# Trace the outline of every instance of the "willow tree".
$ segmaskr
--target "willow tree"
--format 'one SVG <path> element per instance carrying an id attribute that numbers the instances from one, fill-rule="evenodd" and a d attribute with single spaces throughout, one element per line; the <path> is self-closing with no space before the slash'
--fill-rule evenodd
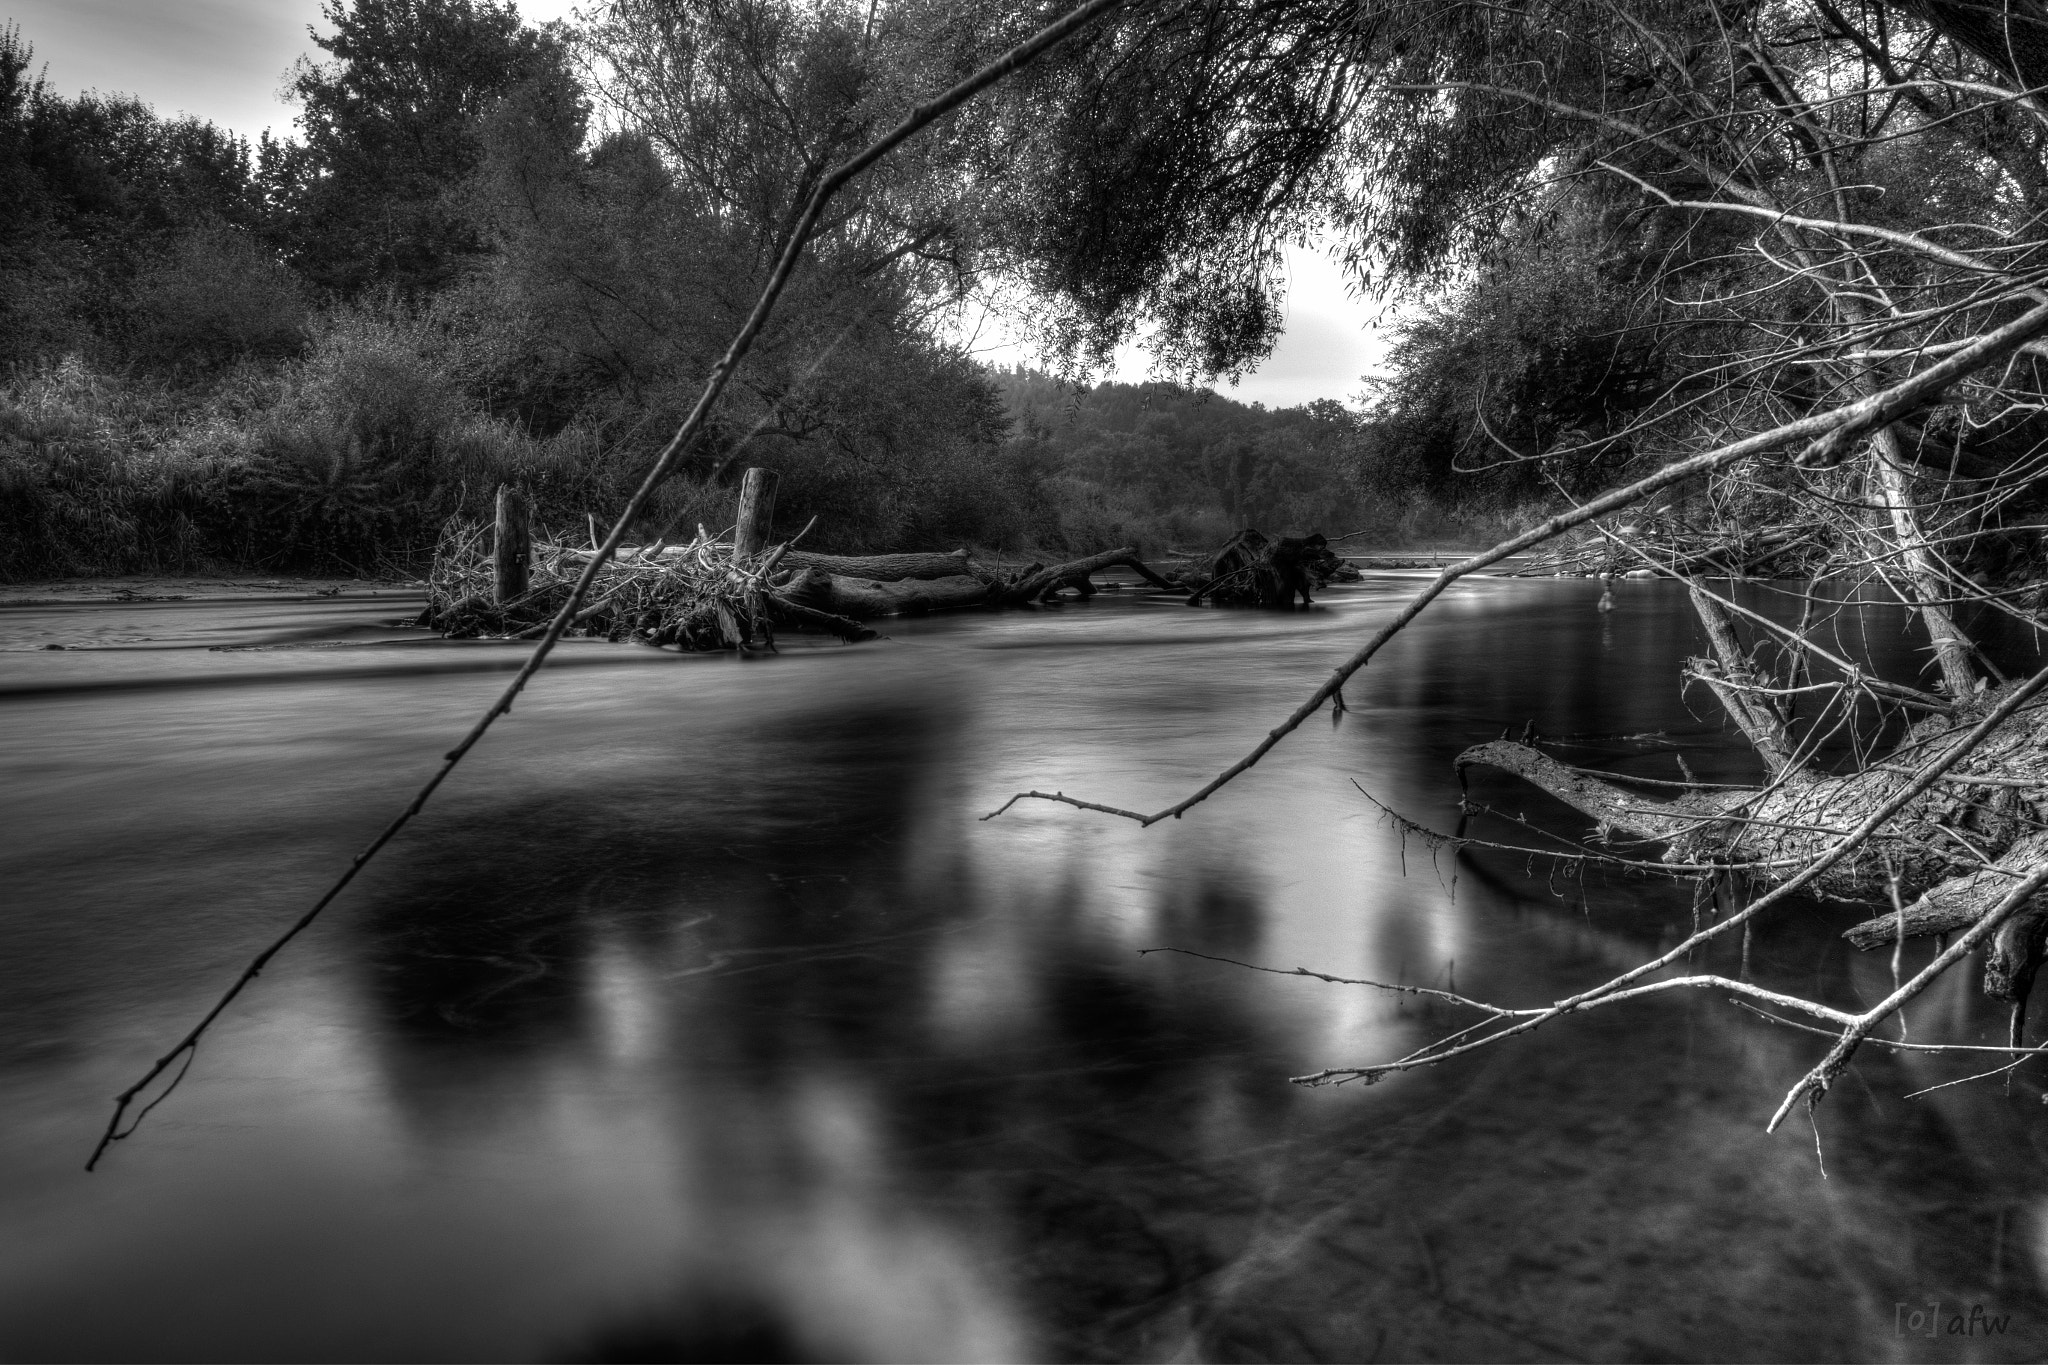
<path id="1" fill-rule="evenodd" d="M 1764 774 L 1753 788 L 1646 796 L 1570 769 L 1528 744 L 1485 743 L 1460 757 L 1523 776 L 1593 818 L 1600 836 L 1660 846 L 1664 870 L 1761 893 L 1672 952 L 1542 1010 L 1487 1010 L 1489 1022 L 1408 1057 L 1302 1079 L 1367 1079 L 1460 1056 L 1562 1014 L 1682 986 L 1709 986 L 1820 1021 L 1839 1038 L 1772 1120 L 1823 1094 L 1857 1047 L 1957 960 L 1982 952 L 1985 990 L 2011 1004 L 2014 1062 L 2048 915 L 2048 717 L 2035 697 L 2048 675 L 2003 679 L 1966 624 L 2002 615 L 2038 627 L 2048 350 L 2048 230 L 2048 12 L 2033 4 L 1839 4 L 1834 0 L 1452 0 L 1448 4 L 1239 2 L 1138 11 L 1037 77 L 1039 90 L 1064 92 L 1038 171 L 1048 185 L 1026 252 L 1073 348 L 1102 351 L 1142 316 L 1157 320 L 1168 356 L 1211 371 L 1232 369 L 1271 345 L 1279 248 L 1313 228 L 1342 233 L 1361 286 L 1385 289 L 1455 281 L 1447 309 L 1483 362 L 1458 396 L 1460 467 L 1538 482 L 1566 509 L 1539 527 L 1445 572 L 1247 757 L 1183 802 L 1152 814 L 1093 806 L 1148 822 L 1183 813 L 1255 762 L 1456 578 L 1561 535 L 1598 536 L 1625 563 L 1676 577 L 1695 573 L 1766 529 L 1816 581 L 1799 628 L 1779 625 L 1693 578 L 1691 592 L 1712 651 L 1689 666 L 1755 748 Z M 1860 949 L 1929 934 L 1956 934 L 1929 966 L 1863 1015 L 1716 977 L 1661 977 L 1700 943 L 1780 912 L 1799 894 L 1864 903 L 1873 914 L 1848 937 Z M 1579 383 L 1575 405 L 1527 401 L 1535 361 L 1480 326 L 1505 287 L 1570 265 L 1603 302 L 1556 328 Z M 1823 644 L 1820 623 L 1862 584 L 1891 591 L 1916 614 L 1925 647 L 1921 676 L 1892 678 Z M 1852 731 L 1861 762 L 1829 765 L 1825 745 Z"/>

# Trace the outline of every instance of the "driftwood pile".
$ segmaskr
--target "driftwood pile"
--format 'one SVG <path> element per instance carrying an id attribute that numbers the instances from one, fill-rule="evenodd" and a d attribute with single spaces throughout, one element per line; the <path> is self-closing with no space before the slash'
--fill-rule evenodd
<path id="1" fill-rule="evenodd" d="M 731 534 L 714 535 L 701 528 L 687 544 L 623 547 L 604 565 L 570 633 L 705 651 L 772 641 L 777 626 L 817 630 L 851 642 L 875 638 L 862 621 L 955 608 L 1024 606 L 1070 593 L 1090 597 L 1098 590 L 1090 576 L 1110 567 L 1129 568 L 1161 590 L 1178 591 L 1177 586 L 1149 570 L 1127 546 L 1053 566 L 1035 563 L 1007 573 L 975 562 L 967 551 L 849 557 L 814 554 L 777 546 L 754 556 L 739 551 Z M 538 636 L 566 601 L 594 553 L 589 547 L 542 541 L 532 543 L 523 587 L 507 593 L 488 526 L 452 524 L 444 533 L 429 581 L 429 603 L 418 622 L 454 638 Z"/>
<path id="2" fill-rule="evenodd" d="M 813 626 L 853 641 L 874 636 L 857 622 L 794 607 L 771 616 L 770 565 L 742 563 L 731 537 L 716 538 L 700 530 L 688 544 L 623 547 L 604 567 L 571 626 L 569 634 L 705 649 L 732 648 L 769 635 L 775 621 Z M 522 574 L 508 575 L 495 546 L 492 526 L 455 522 L 444 529 L 429 578 L 428 604 L 418 621 L 452 638 L 528 638 L 540 635 L 566 601 L 594 553 L 590 547 L 532 540 Z"/>
<path id="3" fill-rule="evenodd" d="M 973 607 L 1020 607 L 1097 593 L 1092 576 L 1113 567 L 1128 569 L 1158 590 L 1198 602 L 1288 607 L 1297 593 L 1306 604 L 1310 587 L 1357 576 L 1320 538 L 1270 540 L 1256 530 L 1245 530 L 1216 553 L 1169 565 L 1164 575 L 1144 565 L 1128 545 L 1056 565 L 1034 562 L 1016 570 L 977 562 L 968 550 L 841 557 L 798 550 L 793 542 L 765 547 L 746 528 L 764 519 L 744 501 L 736 528 L 715 535 L 700 527 L 687 543 L 621 547 L 602 568 L 568 633 L 698 651 L 772 644 L 777 627 L 827 632 L 851 643 L 875 637 L 866 620 Z M 429 579 L 429 602 L 417 622 L 454 638 L 530 638 L 540 636 L 569 599 L 573 586 L 596 553 L 590 546 L 532 538 L 516 495 L 504 494 L 496 524 L 452 522 L 443 532 Z"/>

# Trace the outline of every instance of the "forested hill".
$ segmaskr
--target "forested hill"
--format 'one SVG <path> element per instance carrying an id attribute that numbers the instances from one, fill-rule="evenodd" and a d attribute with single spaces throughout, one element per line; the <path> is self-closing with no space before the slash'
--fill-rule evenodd
<path id="1" fill-rule="evenodd" d="M 1364 417 L 1332 399 L 1278 411 L 1239 402 L 1212 391 L 1163 383 L 1076 385 L 1021 367 L 995 375 L 1012 423 L 1014 457 L 1048 484 L 1060 539 L 1070 543 L 1132 539 L 1151 546 L 1214 544 L 1248 524 L 1287 533 L 1351 531 L 1367 521 L 1397 536 L 1399 524 L 1366 510 L 1369 477 Z"/>

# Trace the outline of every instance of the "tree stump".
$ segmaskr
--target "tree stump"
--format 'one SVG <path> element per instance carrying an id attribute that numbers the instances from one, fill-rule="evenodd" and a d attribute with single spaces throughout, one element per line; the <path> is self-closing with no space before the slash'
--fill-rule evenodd
<path id="1" fill-rule="evenodd" d="M 527 593 L 532 549 L 530 511 L 524 495 L 510 485 L 500 485 L 496 496 L 493 555 L 496 603 L 502 607 Z"/>
<path id="2" fill-rule="evenodd" d="M 765 548 L 772 522 L 778 477 L 773 471 L 756 467 L 745 470 L 736 514 L 734 556 L 737 563 L 746 565 Z"/>

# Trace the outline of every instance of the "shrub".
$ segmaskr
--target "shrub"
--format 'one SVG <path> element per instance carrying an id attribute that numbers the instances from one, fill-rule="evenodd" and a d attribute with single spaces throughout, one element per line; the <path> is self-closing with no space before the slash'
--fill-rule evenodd
<path id="1" fill-rule="evenodd" d="M 240 231 L 223 224 L 207 224 L 183 236 L 164 259 L 138 279 L 134 304 L 138 322 L 138 349 L 155 360 L 180 368 L 191 364 L 216 365 L 242 357 L 278 358 L 298 353 L 307 339 L 308 310 L 302 287 L 286 267 Z"/>

